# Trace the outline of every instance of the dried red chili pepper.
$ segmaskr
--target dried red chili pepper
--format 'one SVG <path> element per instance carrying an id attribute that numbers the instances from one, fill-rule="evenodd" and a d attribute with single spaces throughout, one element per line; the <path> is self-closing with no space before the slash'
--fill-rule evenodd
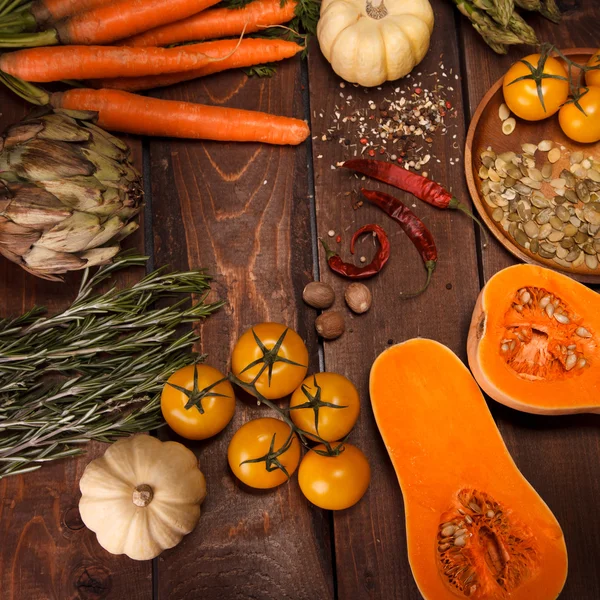
<path id="1" fill-rule="evenodd" d="M 403 294 L 403 298 L 413 298 L 424 292 L 429 285 L 437 264 L 437 249 L 432 234 L 418 217 L 405 205 L 398 199 L 386 193 L 371 190 L 361 189 L 362 194 L 368 201 L 377 206 L 398 222 L 418 250 L 424 263 L 427 273 L 427 278 L 425 286 L 417 292 L 409 294 Z"/>
<path id="2" fill-rule="evenodd" d="M 412 194 L 424 202 L 441 209 L 456 209 L 466 214 L 480 226 L 487 240 L 487 235 L 482 224 L 466 205 L 461 202 L 439 184 L 423 176 L 410 171 L 396 164 L 383 161 L 363 159 L 352 159 L 344 162 L 343 167 L 348 168 L 401 189 Z"/>
<path id="3" fill-rule="evenodd" d="M 331 270 L 338 274 L 351 279 L 357 280 L 369 278 L 379 273 L 387 262 L 390 256 L 390 244 L 387 236 L 384 230 L 380 226 L 373 224 L 362 226 L 353 236 L 350 245 L 350 252 L 354 255 L 354 250 L 355 244 L 358 238 L 365 233 L 370 232 L 375 233 L 380 246 L 375 256 L 370 264 L 360 267 L 353 264 L 344 262 L 339 255 L 332 251 L 323 239 L 320 240 L 326 252 L 327 261 Z"/>

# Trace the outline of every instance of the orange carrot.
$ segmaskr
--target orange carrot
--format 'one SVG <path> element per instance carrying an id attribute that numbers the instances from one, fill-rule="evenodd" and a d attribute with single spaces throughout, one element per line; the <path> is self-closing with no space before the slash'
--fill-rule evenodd
<path id="1" fill-rule="evenodd" d="M 160 46 L 189 41 L 221 38 L 241 34 L 245 27 L 245 33 L 255 32 L 268 26 L 285 23 L 292 19 L 297 5 L 296 0 L 286 0 L 282 7 L 281 0 L 256 0 L 239 9 L 219 8 L 199 13 L 180 21 L 161 26 L 121 42 L 123 45 L 140 46 Z"/>
<path id="2" fill-rule="evenodd" d="M 110 3 L 98 6 L 85 12 L 75 14 L 56 23 L 54 27 L 37 33 L 0 35 L 0 47 L 26 47 L 65 44 L 78 44 L 87 45 L 106 44 L 135 35 L 159 26 L 184 19 L 217 3 L 220 0 L 114 0 Z"/>
<path id="3" fill-rule="evenodd" d="M 210 57 L 191 46 L 185 46 L 170 48 L 157 48 L 153 47 L 141 48 L 110 46 L 57 46 L 55 47 L 31 48 L 0 55 L 0 70 L 26 81 L 35 82 L 48 82 L 69 79 L 87 79 L 143 76 L 186 71 L 200 68 L 221 59 Z M 234 40 L 233 45 L 227 44 L 232 53 L 239 42 Z M 227 57 L 226 53 L 221 53 L 221 57 Z"/>
<path id="4" fill-rule="evenodd" d="M 35 0 L 31 5 L 30 10 L 38 23 L 50 21 L 54 22 L 75 14 L 87 11 L 96 7 L 108 4 L 115 0 Z"/>
<path id="5" fill-rule="evenodd" d="M 272 115 L 261 112 L 230 108 L 209 106 L 178 101 L 164 100 L 141 96 L 118 90 L 71 89 L 65 92 L 52 94 L 51 104 L 55 107 L 76 110 L 98 111 L 98 126 L 113 131 L 153 136 L 231 141 L 261 142 L 280 145 L 298 145 L 306 139 L 310 132 L 306 122 L 298 119 Z"/>
<path id="6" fill-rule="evenodd" d="M 197 69 L 185 72 L 167 73 L 154 76 L 106 79 L 97 82 L 99 87 L 132 91 L 138 91 L 162 87 L 194 79 L 225 70 L 278 61 L 291 57 L 303 50 L 303 47 L 293 42 L 276 39 L 271 40 L 250 38 L 241 41 L 236 50 L 237 40 L 221 40 L 188 46 L 186 48 L 195 48 L 202 51 L 205 55 L 216 59 L 223 58 L 223 60 L 213 62 Z"/>

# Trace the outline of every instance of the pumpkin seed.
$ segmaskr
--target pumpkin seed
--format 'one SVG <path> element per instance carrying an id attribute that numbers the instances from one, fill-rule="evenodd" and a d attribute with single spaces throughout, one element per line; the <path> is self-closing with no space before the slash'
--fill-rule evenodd
<path id="1" fill-rule="evenodd" d="M 499 117 L 501 121 L 506 121 L 510 116 L 510 111 L 508 107 L 505 103 L 502 103 L 499 108 Z"/>
<path id="2" fill-rule="evenodd" d="M 600 225 L 600 212 L 587 207 L 584 210 L 583 215 L 584 219 L 589 223 L 593 225 Z"/>
<path id="3" fill-rule="evenodd" d="M 484 194 L 484 199 L 487 205 L 491 208 L 495 208 L 497 207 L 497 203 L 495 200 L 496 194 L 486 194 L 485 196 Z"/>
<path id="4" fill-rule="evenodd" d="M 588 172 L 587 177 L 594 182 L 600 183 L 600 171 L 594 170 L 596 169 L 590 169 Z M 589 190 L 592 191 L 594 190 Z"/>
<path id="5" fill-rule="evenodd" d="M 495 162 L 495 156 L 494 158 L 490 156 L 483 156 L 482 154 L 481 160 L 484 166 L 488 168 L 490 168 L 494 166 Z"/>
<path id="6" fill-rule="evenodd" d="M 542 186 L 541 180 L 537 181 L 528 176 L 521 178 L 521 183 L 530 188 L 535 190 L 539 190 L 543 187 Z M 532 169 L 528 169 L 528 172 L 533 170 Z"/>
<path id="7" fill-rule="evenodd" d="M 579 199 L 575 191 L 570 189 L 567 189 L 564 194 L 564 197 L 570 202 L 574 204 L 578 204 L 579 203 Z"/>
<path id="8" fill-rule="evenodd" d="M 554 198 L 554 203 L 557 205 L 561 205 L 565 203 L 566 201 L 566 199 L 561 195 L 556 195 Z M 556 192 L 560 191 L 557 188 Z"/>
<path id="9" fill-rule="evenodd" d="M 598 259 L 596 255 L 592 255 L 586 254 L 585 257 L 585 261 L 586 265 L 589 269 L 594 270 L 598 268 L 599 263 Z"/>
<path id="10" fill-rule="evenodd" d="M 446 525 L 441 531 L 441 535 L 444 537 L 452 536 L 458 528 L 456 526 L 452 525 Z"/>
<path id="11" fill-rule="evenodd" d="M 531 187 L 529 187 L 520 181 L 517 181 L 514 186 L 514 189 L 520 194 L 524 194 L 522 195 L 529 196 L 531 193 Z"/>
<path id="12" fill-rule="evenodd" d="M 565 258 L 566 261 L 571 263 L 578 259 L 582 251 L 578 248 L 573 248 Z"/>
<path id="13" fill-rule="evenodd" d="M 566 360 L 565 363 L 565 367 L 567 371 L 568 371 L 574 368 L 577 363 L 577 359 L 578 360 L 576 355 L 569 355 Z"/>
<path id="14" fill-rule="evenodd" d="M 540 182 L 544 179 L 542 173 L 539 169 L 535 168 L 531 168 L 528 170 L 529 178 L 532 180 L 536 182 Z M 587 188 L 586 186 L 586 190 L 587 192 Z"/>
<path id="15" fill-rule="evenodd" d="M 554 305 L 550 303 L 545 307 L 545 311 L 548 317 L 551 318 L 553 317 L 555 310 L 555 309 Z"/>
<path id="16" fill-rule="evenodd" d="M 530 239 L 534 239 L 538 237 L 539 231 L 539 226 L 533 221 L 527 221 L 524 225 L 524 230 L 526 234 Z"/>
<path id="17" fill-rule="evenodd" d="M 539 304 L 540 308 L 544 309 L 550 302 L 551 298 L 550 296 L 545 296 L 540 300 Z"/>
<path id="18" fill-rule="evenodd" d="M 592 243 L 587 243 L 582 246 L 582 250 L 587 254 L 590 255 L 594 255 L 597 253 L 596 252 Z"/>
<path id="19" fill-rule="evenodd" d="M 516 158 L 516 153 L 512 151 L 507 151 L 497 155 L 508 164 L 512 164 L 513 162 Z"/>
<path id="20" fill-rule="evenodd" d="M 576 329 L 575 333 L 580 337 L 585 338 L 591 338 L 592 334 L 585 328 L 581 326 Z"/>
<path id="21" fill-rule="evenodd" d="M 512 117 L 510 117 L 503 121 L 502 126 L 502 131 L 504 135 L 510 135 L 514 132 L 516 125 L 516 120 Z"/>
<path id="22" fill-rule="evenodd" d="M 552 260 L 557 264 L 564 268 L 569 269 L 573 266 L 569 263 L 564 259 L 562 259 L 557 256 L 554 256 Z"/>
<path id="23" fill-rule="evenodd" d="M 514 167 L 510 168 L 509 168 L 507 172 L 510 177 L 516 181 L 522 177 L 522 174 L 518 168 Z"/>
<path id="24" fill-rule="evenodd" d="M 518 213 L 516 212 L 511 212 L 508 216 L 508 220 L 512 222 L 521 222 L 522 220 Z"/>
<path id="25" fill-rule="evenodd" d="M 556 247 L 548 242 L 544 242 L 540 244 L 540 255 L 542 250 L 552 256 L 556 254 Z"/>
<path id="26" fill-rule="evenodd" d="M 527 236 L 522 230 L 518 229 L 517 229 L 515 233 L 514 239 L 519 245 L 523 247 L 527 247 L 529 240 Z"/>
<path id="27" fill-rule="evenodd" d="M 568 324 L 571 322 L 570 321 L 569 317 L 563 314 L 559 314 L 555 313 L 554 316 L 555 320 L 562 324 Z"/>
<path id="28" fill-rule="evenodd" d="M 560 174 L 560 178 L 564 180 L 566 185 L 571 188 L 574 188 L 576 184 L 576 179 L 574 175 L 569 171 L 565 169 L 563 169 Z"/>
<path id="29" fill-rule="evenodd" d="M 536 196 L 534 195 L 531 200 L 531 203 L 537 208 L 544 209 L 548 207 L 549 207 L 549 201 L 544 197 Z"/>
<path id="30" fill-rule="evenodd" d="M 561 241 L 564 237 L 564 232 L 560 231 L 552 231 L 547 237 L 547 238 L 549 242 L 553 242 L 555 243 Z"/>
<path id="31" fill-rule="evenodd" d="M 573 152 L 570 156 L 570 164 L 572 165 L 576 164 L 581 163 L 584 157 L 583 152 L 577 151 L 578 152 Z"/>
<path id="32" fill-rule="evenodd" d="M 552 231 L 552 227 L 549 223 L 545 223 L 541 225 L 538 235 L 538 240 L 542 240 L 547 238 L 548 236 Z M 539 223 L 538 217 L 542 214 L 541 213 L 537 215 L 536 219 Z"/>
<path id="33" fill-rule="evenodd" d="M 484 166 L 486 165 L 482 165 L 480 168 L 478 173 L 480 178 L 484 180 L 488 178 L 488 171 L 487 167 Z"/>
<path id="34" fill-rule="evenodd" d="M 573 225 L 576 228 L 580 227 L 582 224 L 581 220 L 576 216 L 571 216 L 569 220 L 569 224 Z"/>
<path id="35" fill-rule="evenodd" d="M 517 194 L 515 190 L 513 189 L 506 189 L 502 194 L 503 197 L 508 200 L 512 200 L 516 198 Z"/>
<path id="36" fill-rule="evenodd" d="M 447 549 L 451 547 L 451 545 L 447 543 L 446 543 L 439 546 L 438 547 L 438 551 L 443 552 L 447 550 Z"/>
<path id="37" fill-rule="evenodd" d="M 494 170 L 495 169 L 490 167 L 488 170 L 488 178 L 493 182 L 500 182 L 500 177 L 496 171 Z"/>
<path id="38" fill-rule="evenodd" d="M 550 140 L 543 140 L 538 144 L 537 148 L 541 151 L 545 151 L 546 152 L 552 149 L 554 143 Z"/>
<path id="39" fill-rule="evenodd" d="M 574 268 L 578 268 L 584 264 L 585 258 L 586 257 L 585 253 L 581 252 L 580 253 L 578 257 L 578 258 L 573 261 L 572 266 Z"/>
<path id="40" fill-rule="evenodd" d="M 560 244 L 562 248 L 567 249 L 571 249 L 575 244 L 575 240 L 571 237 L 565 237 L 561 240 Z"/>
<path id="41" fill-rule="evenodd" d="M 551 149 L 548 153 L 547 157 L 549 162 L 553 164 L 557 162 L 560 158 L 561 157 L 561 153 L 560 148 L 556 147 Z"/>
<path id="42" fill-rule="evenodd" d="M 556 256 L 561 259 L 565 259 L 568 254 L 569 250 L 560 246 L 556 248 Z"/>
<path id="43" fill-rule="evenodd" d="M 538 224 L 542 225 L 547 224 L 552 216 L 552 209 L 548 208 L 541 211 L 536 215 L 535 219 Z"/>
<path id="44" fill-rule="evenodd" d="M 534 155 L 538 148 L 538 146 L 534 144 L 528 143 L 523 143 L 521 147 L 526 154 Z"/>
<path id="45" fill-rule="evenodd" d="M 500 174 L 506 175 L 506 170 L 507 163 L 500 157 L 498 157 L 495 162 L 496 171 Z"/>
<path id="46" fill-rule="evenodd" d="M 509 225 L 508 229 L 508 233 L 514 238 L 516 232 L 518 228 L 518 226 L 516 222 L 511 222 Z"/>
<path id="47" fill-rule="evenodd" d="M 516 183 L 516 179 L 515 179 L 509 175 L 507 175 L 503 182 L 506 188 L 512 188 L 512 186 Z"/>
<path id="48" fill-rule="evenodd" d="M 575 236 L 578 232 L 578 230 L 576 226 L 571 223 L 569 223 L 564 227 L 563 231 L 565 235 L 570 237 Z"/>
<path id="49" fill-rule="evenodd" d="M 577 367 L 579 368 L 583 368 L 587 365 L 587 361 L 583 358 L 581 358 L 578 360 Z"/>
<path id="50" fill-rule="evenodd" d="M 498 207 L 492 213 L 492 219 L 496 222 L 500 222 L 504 216 L 504 212 L 502 208 Z"/>
<path id="51" fill-rule="evenodd" d="M 576 184 L 575 191 L 578 199 L 585 203 L 590 202 L 590 191 L 587 186 L 584 182 L 580 182 Z"/>
<path id="52" fill-rule="evenodd" d="M 553 169 L 551 164 L 545 164 L 542 168 L 541 172 L 544 179 L 545 180 L 547 180 L 551 179 L 552 175 Z"/>
<path id="53" fill-rule="evenodd" d="M 565 223 L 569 221 L 571 215 L 569 211 L 566 207 L 562 206 L 558 206 L 556 209 L 556 215 L 561 221 Z"/>
<path id="54" fill-rule="evenodd" d="M 533 239 L 530 243 L 529 251 L 537 255 L 539 248 L 539 243 L 537 239 Z"/>
<path id="55" fill-rule="evenodd" d="M 462 536 L 458 538 L 455 538 L 454 541 L 454 545 L 458 547 L 464 547 L 466 544 L 466 536 Z"/>

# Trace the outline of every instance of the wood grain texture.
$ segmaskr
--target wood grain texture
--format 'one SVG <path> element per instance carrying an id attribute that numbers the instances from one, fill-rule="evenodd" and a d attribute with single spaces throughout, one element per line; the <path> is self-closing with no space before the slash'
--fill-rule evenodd
<path id="1" fill-rule="evenodd" d="M 111 555 L 100 547 L 94 534 L 85 528 L 79 516 L 79 480 L 87 463 L 105 451 L 106 444 L 94 443 L 86 445 L 86 455 L 79 458 L 50 463 L 37 471 L 0 480 L 0 599 L 5 600 L 96 600 L 112 598 L 148 599 L 152 592 L 151 563 L 138 563 L 127 558 Z M 76 295 L 80 274 L 70 274 L 64 284 L 44 281 L 30 275 L 16 265 L 0 257 L 0 316 L 17 315 L 37 305 L 47 306 L 51 313 L 65 308 Z M 25 115 L 30 110 L 26 104 L 13 98 L 4 88 L 0 88 L 0 131 Z M 143 236 L 140 231 L 127 240 L 127 247 L 143 248 Z M 119 283 L 131 282 L 144 273 L 133 271 L 119 275 Z M 134 146 L 137 162 L 141 165 L 141 144 L 129 140 Z"/>
<path id="2" fill-rule="evenodd" d="M 199 350 L 209 354 L 208 363 L 226 373 L 232 348 L 238 336 L 254 323 L 277 320 L 297 329 L 310 348 L 312 370 L 317 368 L 317 344 L 308 314 L 297 309 L 304 284 L 311 279 L 312 259 L 305 148 L 283 148 L 254 144 L 222 144 L 174 141 L 152 141 L 151 147 L 156 265 L 169 263 L 181 268 L 207 267 L 215 277 L 215 294 L 228 302 L 226 307 L 200 328 L 202 340 Z M 310 600 L 334 598 L 328 514 L 310 507 L 298 490 L 297 479 L 272 491 L 260 492 L 244 489 L 229 471 L 226 457 L 229 440 L 242 423 L 270 412 L 246 398 L 239 402 L 233 422 L 216 438 L 189 446 L 196 451 L 207 478 L 208 493 L 199 527 L 176 548 L 163 554 L 157 561 L 158 596 L 161 600 L 189 598 Z M 287 116 L 303 117 L 299 62 L 295 60 L 279 66 L 277 75 L 271 80 L 248 79 L 241 73 L 229 73 L 160 92 L 161 97 L 266 111 Z"/>
<path id="3" fill-rule="evenodd" d="M 600 442 L 598 438 L 598 427 L 600 420 L 597 415 L 584 415 L 556 418 L 527 415 L 490 402 L 490 406 L 510 452 L 523 473 L 554 512 L 564 531 L 569 557 L 569 575 L 560 600 L 593 600 L 600 597 L 600 573 L 597 568 L 600 545 L 598 536 L 589 533 L 600 531 L 600 512 L 597 508 L 597 499 L 600 494 Z M 463 45 L 463 54 L 467 73 L 476 73 L 477 77 L 467 77 L 464 98 L 468 112 L 472 114 L 489 87 L 504 73 L 513 62 L 529 52 L 526 47 L 515 48 L 506 57 L 498 57 L 489 50 L 467 22 L 461 18 L 459 28 Z M 592 0 L 569 0 L 558 3 L 565 12 L 563 21 L 559 27 L 540 17 L 528 15 L 527 19 L 535 28 L 540 39 L 553 43 L 561 48 L 598 46 L 599 41 L 597 24 L 600 17 L 600 5 Z M 499 270 L 514 263 L 514 259 L 494 240 L 489 249 L 483 252 L 483 274 L 486 281 Z"/>
<path id="4" fill-rule="evenodd" d="M 372 483 L 364 500 L 349 510 L 334 514 L 338 596 L 342 600 L 401 598 L 415 600 L 421 597 L 414 583 L 407 559 L 403 505 L 399 486 L 374 421 L 368 395 L 368 377 L 372 362 L 389 344 L 420 336 L 435 339 L 449 346 L 464 360 L 466 353 L 466 334 L 478 290 L 476 247 L 472 221 L 463 214 L 435 209 L 394 188 L 371 181 L 357 181 L 347 170 L 331 168 L 336 162 L 353 157 L 345 146 L 334 141 L 322 142 L 323 120 L 320 115 L 332 115 L 341 102 L 340 93 L 353 95 L 353 107 L 366 107 L 370 99 L 377 106 L 397 88 L 411 91 L 416 83 L 423 89 L 431 89 L 438 80 L 455 89 L 446 93 L 453 106 L 460 106 L 460 82 L 453 77 L 459 73 L 459 60 L 454 28 L 454 15 L 451 3 L 440 0 L 433 2 L 436 20 L 436 29 L 428 56 L 415 70 L 415 77 L 384 85 L 367 93 L 350 85 L 341 90 L 338 79 L 315 47 L 309 58 L 313 147 L 315 162 L 316 203 L 319 235 L 326 237 L 329 229 L 342 234 L 342 245 L 336 245 L 347 258 L 350 235 L 363 224 L 374 222 L 384 227 L 390 236 L 392 256 L 384 271 L 366 284 L 373 293 L 372 309 L 363 316 L 352 316 L 343 304 L 343 292 L 348 282 L 329 272 L 322 254 L 320 260 L 321 278 L 334 286 L 338 298 L 337 307 L 346 314 L 347 331 L 339 340 L 325 345 L 325 369 L 345 374 L 359 387 L 362 409 L 358 425 L 348 439 L 367 453 L 372 469 Z M 429 227 L 435 238 L 440 258 L 430 289 L 419 298 L 401 301 L 400 292 L 418 289 L 425 281 L 424 267 L 415 248 L 396 224 L 378 209 L 365 205 L 355 212 L 351 206 L 357 197 L 344 195 L 361 187 L 384 190 L 403 200 Z M 451 127 L 447 135 L 433 134 L 433 153 L 442 161 L 426 164 L 429 176 L 443 184 L 462 200 L 469 203 L 461 163 L 454 167 L 449 164 L 450 158 L 461 157 L 465 132 L 463 116 L 460 110 L 455 118 L 450 113 L 446 121 Z M 444 65 L 446 77 L 442 75 L 440 64 Z"/>

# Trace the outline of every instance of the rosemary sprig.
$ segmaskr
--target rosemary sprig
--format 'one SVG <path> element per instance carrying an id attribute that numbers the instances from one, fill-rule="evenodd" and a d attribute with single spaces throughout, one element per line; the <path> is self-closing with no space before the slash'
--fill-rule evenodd
<path id="1" fill-rule="evenodd" d="M 93 274 L 88 270 L 84 273 L 79 293 L 69 308 L 55 316 L 46 316 L 44 309 L 36 308 L 16 318 L 0 320 L 0 478 L 37 469 L 46 462 L 82 453 L 81 445 L 90 440 L 113 441 L 120 436 L 156 428 L 161 423 L 159 406 L 161 389 L 173 371 L 199 360 L 190 351 L 199 338 L 191 331 L 179 335 L 178 326 L 209 317 L 222 303 L 206 303 L 210 279 L 203 271 L 172 272 L 160 268 L 132 286 L 121 289 L 113 287 L 99 294 L 97 288 L 120 270 L 132 266 L 143 266 L 148 258 L 122 254 L 113 264 L 102 267 Z M 185 297 L 164 306 L 165 301 L 181 295 Z M 190 295 L 194 295 L 195 303 L 190 303 Z"/>

